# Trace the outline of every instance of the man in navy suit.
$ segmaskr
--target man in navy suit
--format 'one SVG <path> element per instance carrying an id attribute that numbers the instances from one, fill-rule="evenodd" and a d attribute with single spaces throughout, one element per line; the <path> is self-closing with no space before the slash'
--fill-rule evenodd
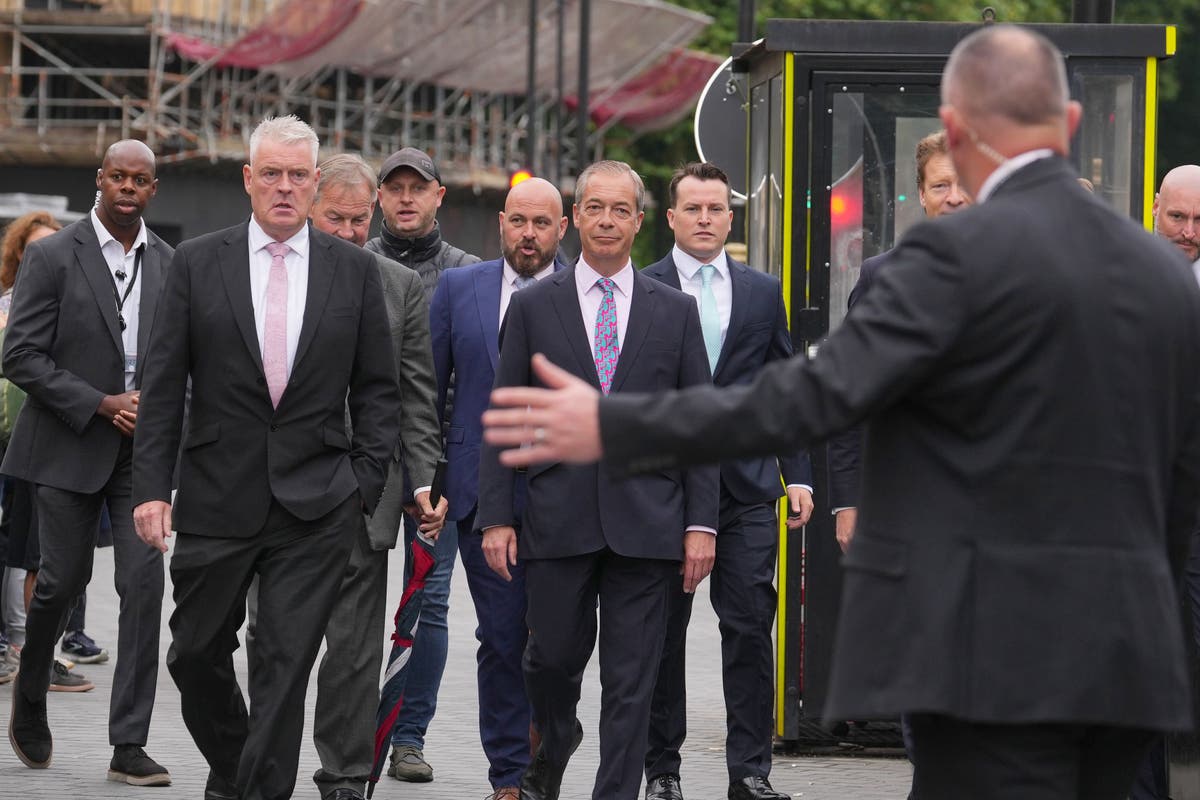
<path id="1" fill-rule="evenodd" d="M 669 469 L 626 481 L 606 465 L 543 464 L 528 471 L 526 503 L 520 510 L 513 496 L 519 473 L 500 464 L 496 447 L 482 448 L 477 527 L 484 532 L 484 552 L 492 569 L 505 574 L 518 555 L 525 568 L 529 635 L 523 667 L 534 719 L 543 740 L 519 787 L 524 800 L 556 800 L 564 768 L 583 734 L 575 715 L 583 674 L 599 634 L 601 658 L 600 762 L 592 796 L 596 800 L 634 800 L 639 792 L 649 725 L 651 699 L 665 635 L 668 599 L 682 562 L 684 590 L 691 592 L 712 568 L 718 512 L 718 478 L 715 466 Z M 601 392 L 653 391 L 711 382 L 695 303 L 685 295 L 637 273 L 629 256 L 644 214 L 644 186 L 635 172 L 623 162 L 603 161 L 586 168 L 577 180 L 574 219 L 581 237 L 581 257 L 576 264 L 513 296 L 506 317 L 496 378 L 497 386 L 534 386 L 529 357 L 540 351 Z"/>
<path id="2" fill-rule="evenodd" d="M 789 797 L 770 788 L 774 684 L 772 630 L 776 601 L 774 583 L 778 533 L 775 503 L 783 492 L 782 473 L 789 505 L 788 528 L 803 527 L 812 512 L 812 471 L 806 452 L 792 452 L 779 457 L 730 460 L 721 465 L 720 513 L 710 596 L 720 621 L 727 728 L 726 755 L 732 800 L 772 800 Z M 695 298 L 714 382 L 721 386 L 749 383 L 766 363 L 791 357 L 793 350 L 779 279 L 729 258 L 723 250 L 733 219 L 728 178 L 720 168 L 710 163 L 691 163 L 676 171 L 669 185 L 668 221 L 675 235 L 675 246 L 665 258 L 647 268 L 643 273 Z M 683 591 L 678 581 L 670 599 L 667 634 L 653 699 L 649 744 L 645 760 L 647 800 L 682 800 L 679 751 L 686 734 L 685 652 L 693 595 Z"/>
<path id="3" fill-rule="evenodd" d="M 516 185 L 509 193 L 499 221 L 503 258 L 442 272 L 431 302 L 431 330 L 438 391 L 438 409 L 443 421 L 448 410 L 446 491 L 452 517 L 461 532 L 458 545 L 478 619 L 476 635 L 480 645 L 477 652 L 480 738 L 490 766 L 489 777 L 496 800 L 518 800 L 520 779 L 530 760 L 530 712 L 520 663 L 527 639 L 524 567 L 512 560 L 500 574 L 490 569 L 474 527 L 478 495 L 482 412 L 487 408 L 499 357 L 498 334 L 512 296 L 563 267 L 554 257 L 567 225 L 561 193 L 546 180 L 533 178 Z M 453 407 L 448 409 L 446 401 L 452 375 L 455 381 Z M 514 493 L 524 495 L 523 474 L 514 483 Z"/>

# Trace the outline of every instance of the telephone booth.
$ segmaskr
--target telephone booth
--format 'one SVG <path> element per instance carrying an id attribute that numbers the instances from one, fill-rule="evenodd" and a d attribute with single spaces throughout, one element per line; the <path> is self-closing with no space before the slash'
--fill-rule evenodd
<path id="1" fill-rule="evenodd" d="M 746 231 L 750 262 L 781 276 L 796 351 L 814 354 L 822 339 L 841 322 L 863 259 L 890 249 L 906 229 L 924 217 L 917 195 L 914 151 L 918 139 L 939 129 L 939 76 L 954 45 L 980 25 L 959 23 L 801 20 L 768 20 L 765 37 L 734 56 L 734 77 L 747 109 Z M 1065 54 L 1071 95 L 1083 104 L 1084 116 L 1071 148 L 1075 167 L 1115 209 L 1149 225 L 1154 194 L 1158 63 L 1175 52 L 1175 27 L 1159 25 L 1056 24 L 1028 26 L 1048 37 Z M 781 530 L 777 632 L 777 737 L 787 743 L 805 743 L 812 733 L 828 736 L 818 724 L 830 677 L 832 643 L 841 592 L 840 555 L 826 493 L 827 464 L 823 446 L 812 450 L 818 510 L 802 535 Z"/>

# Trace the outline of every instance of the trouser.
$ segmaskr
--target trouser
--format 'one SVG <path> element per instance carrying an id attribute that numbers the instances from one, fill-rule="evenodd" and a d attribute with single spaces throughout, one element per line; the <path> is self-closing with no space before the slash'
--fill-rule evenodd
<path id="1" fill-rule="evenodd" d="M 767 777 L 770 773 L 773 732 L 774 673 L 772 632 L 776 605 L 774 581 L 778 540 L 778 522 L 773 504 L 740 505 L 723 492 L 715 564 L 710 579 L 710 597 L 718 618 L 721 637 L 722 675 L 727 722 L 726 759 L 730 781 L 755 776 Z M 686 702 L 685 673 L 686 631 L 690 619 L 694 595 L 682 592 L 682 576 L 674 575 L 669 597 L 667 631 L 653 696 L 649 741 L 645 759 L 646 778 L 680 773 L 680 749 L 686 737 Z"/>
<path id="2" fill-rule="evenodd" d="M 292 795 L 296 781 L 308 679 L 337 596 L 354 541 L 346 532 L 363 517 L 357 492 L 322 517 L 311 521 L 298 519 L 273 500 L 263 528 L 250 538 L 224 538 L 178 533 L 170 566 L 176 607 L 170 621 L 173 639 L 166 662 L 180 691 L 183 720 L 213 774 L 236 785 L 241 800 L 284 800 Z M 258 575 L 259 585 L 255 655 L 250 660 L 249 680 L 250 714 L 234 672 L 233 653 L 238 646 L 237 633 L 245 617 L 246 594 L 252 578 Z"/>
<path id="3" fill-rule="evenodd" d="M 158 669 L 160 616 L 164 585 L 162 553 L 141 541 L 134 532 L 131 502 L 130 443 L 124 441 L 111 479 L 97 494 L 82 494 L 38 485 L 36 495 L 41 561 L 26 621 L 26 640 L 22 653 L 20 689 L 30 701 L 42 701 L 49 685 L 55 645 L 65 628 L 70 607 L 91 578 L 101 505 L 106 499 L 112 512 L 116 590 L 120 600 L 117 643 L 119 655 L 114 671 L 109 714 L 109 743 L 146 745 L 154 702 Z"/>
<path id="4" fill-rule="evenodd" d="M 551 769 L 563 769 L 569 759 L 582 678 L 599 634 L 601 694 L 599 766 L 592 794 L 593 800 L 636 800 L 640 791 L 643 760 L 646 752 L 651 702 L 665 632 L 667 597 L 680 566 L 678 561 L 626 558 L 606 549 L 596 553 L 566 558 L 526 560 L 525 566 L 529 636 L 524 658 L 525 681 L 536 725 L 542 736 L 542 750 Z"/>
<path id="5" fill-rule="evenodd" d="M 940 715 L 912 714 L 910 718 L 914 742 L 914 796 L 926 800 L 1125 800 L 1133 783 L 1134 773 L 1153 734 L 1145 730 L 1095 725 L 1061 724 L 992 724 L 974 723 Z"/>
<path id="6" fill-rule="evenodd" d="M 512 581 L 506 581 L 489 568 L 482 550 L 482 535 L 472 530 L 475 516 L 473 512 L 459 522 L 459 549 L 477 616 L 477 669 L 480 739 L 489 763 L 489 780 L 494 789 L 519 785 L 522 775 L 530 762 L 529 722 L 531 717 L 522 668 L 522 657 L 527 643 L 525 570 L 523 562 L 509 566 Z"/>

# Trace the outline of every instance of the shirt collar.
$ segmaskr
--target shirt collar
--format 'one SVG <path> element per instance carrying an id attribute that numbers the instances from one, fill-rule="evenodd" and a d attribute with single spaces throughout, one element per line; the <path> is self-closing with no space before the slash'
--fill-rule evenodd
<path id="1" fill-rule="evenodd" d="M 682 249 L 676 243 L 672 250 L 672 257 L 680 275 L 691 281 L 695 279 L 698 272 L 705 263 L 712 264 L 722 279 L 728 279 L 728 266 L 724 249 L 711 261 L 703 263 Z"/>
<path id="2" fill-rule="evenodd" d="M 252 216 L 249 223 L 249 241 L 251 253 L 256 253 L 264 248 L 269 244 L 276 241 L 263 230 L 256 219 Z M 309 227 L 306 222 L 296 234 L 284 241 L 292 250 L 303 258 L 307 256 L 309 241 Z"/>
<path id="3" fill-rule="evenodd" d="M 581 293 L 587 293 L 603 276 L 597 272 L 580 256 L 576 269 L 576 281 Z M 626 265 L 611 278 L 619 291 L 626 296 L 632 296 L 634 277 L 634 269 L 631 261 L 627 261 Z"/>
<path id="4" fill-rule="evenodd" d="M 1023 153 L 1008 159 L 996 168 L 985 181 L 974 201 L 976 205 L 982 203 L 1007 179 L 1022 168 L 1038 160 L 1054 156 L 1054 151 L 1048 148 L 1041 148 Z"/>
<path id="5" fill-rule="evenodd" d="M 513 286 L 518 276 L 514 268 L 505 259 L 503 262 L 503 279 L 506 284 Z M 553 272 L 556 263 L 552 260 L 547 266 L 540 270 L 532 276 L 535 280 L 540 280 Z"/>
<path id="6" fill-rule="evenodd" d="M 99 219 L 94 207 L 89 215 L 102 250 L 109 242 L 116 242 L 124 253 L 124 247 L 112 235 Z M 140 246 L 147 246 L 148 240 L 144 220 L 139 219 L 139 229 L 134 241 L 133 246 L 129 252 L 133 252 Z"/>

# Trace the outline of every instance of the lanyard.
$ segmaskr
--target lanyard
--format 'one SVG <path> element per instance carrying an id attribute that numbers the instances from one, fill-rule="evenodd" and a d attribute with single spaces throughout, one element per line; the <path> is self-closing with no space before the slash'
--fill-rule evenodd
<path id="1" fill-rule="evenodd" d="M 126 330 L 127 324 L 123 316 L 123 307 L 132 291 L 138 276 L 143 255 L 144 245 L 139 245 L 135 252 L 134 264 L 128 285 L 126 286 L 123 295 L 118 289 L 116 279 L 111 271 L 109 274 L 117 307 L 119 325 L 122 331 Z M 125 276 L 122 270 L 118 269 L 116 274 L 120 276 L 123 282 Z"/>

